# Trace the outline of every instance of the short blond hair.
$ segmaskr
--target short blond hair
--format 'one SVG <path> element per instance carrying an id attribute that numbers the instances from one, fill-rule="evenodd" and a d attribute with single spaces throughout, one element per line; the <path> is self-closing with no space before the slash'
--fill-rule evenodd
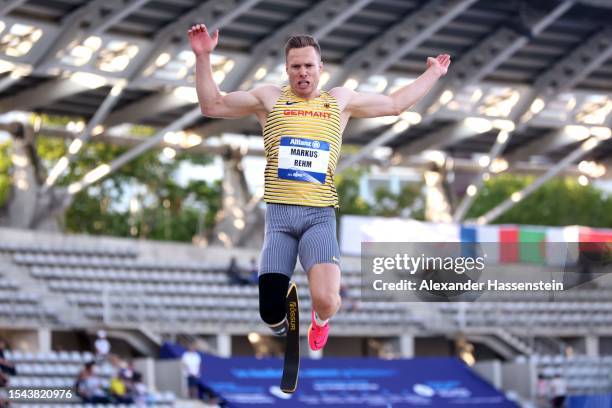
<path id="1" fill-rule="evenodd" d="M 309 35 L 296 35 L 291 37 L 290 37 L 286 44 L 285 49 L 285 54 L 286 59 L 290 50 L 296 48 L 304 48 L 309 46 L 313 47 L 319 56 L 320 59 L 321 53 L 320 47 L 317 40 L 313 37 Z"/>

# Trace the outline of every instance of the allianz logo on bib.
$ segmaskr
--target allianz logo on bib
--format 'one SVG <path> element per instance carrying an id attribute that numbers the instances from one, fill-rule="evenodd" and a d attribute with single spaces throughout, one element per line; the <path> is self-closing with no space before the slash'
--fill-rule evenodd
<path id="1" fill-rule="evenodd" d="M 317 148 L 318 148 L 320 144 L 319 143 L 318 141 L 307 140 L 303 139 L 292 138 L 290 141 L 290 145 L 295 145 L 304 147 Z M 315 147 L 313 142 L 317 142 L 317 146 Z"/>
<path id="2" fill-rule="evenodd" d="M 298 147 L 305 148 L 320 150 L 329 151 L 330 147 L 328 142 L 311 139 L 306 138 L 288 137 L 284 136 L 281 137 L 280 146 Z"/>

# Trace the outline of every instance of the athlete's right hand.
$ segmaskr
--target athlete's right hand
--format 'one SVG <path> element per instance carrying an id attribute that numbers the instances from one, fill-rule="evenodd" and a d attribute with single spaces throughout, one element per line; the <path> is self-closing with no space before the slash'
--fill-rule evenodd
<path id="1" fill-rule="evenodd" d="M 205 54 L 209 54 L 213 51 L 217 44 L 218 40 L 219 33 L 218 29 L 213 33 L 212 38 L 209 34 L 207 29 L 205 25 L 201 24 L 193 25 L 188 32 L 191 47 L 193 51 L 197 56 Z"/>

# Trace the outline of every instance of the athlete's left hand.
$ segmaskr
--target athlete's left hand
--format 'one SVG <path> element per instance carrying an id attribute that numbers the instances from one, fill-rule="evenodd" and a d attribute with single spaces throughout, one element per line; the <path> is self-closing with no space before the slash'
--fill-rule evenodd
<path id="1" fill-rule="evenodd" d="M 436 58 L 430 57 L 427 58 L 427 68 L 433 70 L 437 75 L 442 76 L 446 74 L 449 66 L 451 62 L 450 55 L 446 54 L 439 54 Z"/>

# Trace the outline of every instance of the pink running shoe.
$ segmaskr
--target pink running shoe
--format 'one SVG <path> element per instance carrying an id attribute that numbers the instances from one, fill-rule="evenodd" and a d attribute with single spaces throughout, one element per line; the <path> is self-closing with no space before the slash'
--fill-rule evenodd
<path id="1" fill-rule="evenodd" d="M 325 345 L 327 341 L 329 333 L 329 323 L 326 323 L 325 326 L 318 326 L 315 321 L 314 314 L 314 309 L 311 314 L 311 323 L 308 332 L 308 339 L 310 348 L 314 351 L 322 349 Z"/>

